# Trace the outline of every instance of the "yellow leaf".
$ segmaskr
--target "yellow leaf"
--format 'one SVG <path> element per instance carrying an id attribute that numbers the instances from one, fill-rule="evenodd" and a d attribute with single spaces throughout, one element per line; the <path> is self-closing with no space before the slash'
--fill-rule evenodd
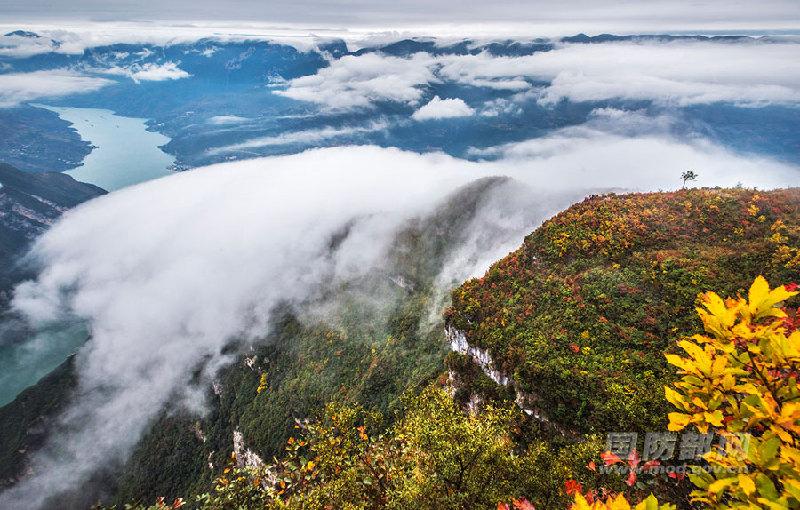
<path id="1" fill-rule="evenodd" d="M 797 294 L 797 292 L 790 292 L 783 286 L 778 287 L 770 291 L 768 283 L 763 276 L 758 276 L 751 287 L 748 294 L 749 308 L 750 313 L 756 318 L 762 318 L 768 316 L 784 316 L 780 310 L 772 310 L 774 306 Z"/>
<path id="2" fill-rule="evenodd" d="M 691 364 L 686 360 L 680 356 L 671 354 L 664 355 L 665 356 L 669 364 L 673 365 L 687 372 L 691 370 Z"/>
<path id="3" fill-rule="evenodd" d="M 715 481 L 708 486 L 707 490 L 712 493 L 718 494 L 737 480 L 736 478 L 723 478 Z"/>
<path id="4" fill-rule="evenodd" d="M 631 509 L 630 505 L 623 495 L 619 493 L 619 495 L 607 504 L 608 510 L 629 510 Z"/>
<path id="5" fill-rule="evenodd" d="M 748 299 L 750 308 L 752 314 L 754 311 L 754 307 L 763 301 L 768 295 L 770 290 L 769 285 L 765 278 L 760 274 L 754 281 L 748 292 Z"/>
<path id="6" fill-rule="evenodd" d="M 575 493 L 575 501 L 570 510 L 591 510 L 591 507 L 586 500 L 580 493 Z"/>
<path id="7" fill-rule="evenodd" d="M 784 482 L 785 489 L 796 499 L 800 500 L 800 481 L 793 479 L 785 479 Z"/>
<path id="8" fill-rule="evenodd" d="M 739 485 L 745 493 L 745 494 L 749 496 L 753 494 L 756 489 L 754 481 L 748 476 L 744 474 L 738 474 L 738 481 Z"/>
<path id="9" fill-rule="evenodd" d="M 708 292 L 701 295 L 701 301 L 711 314 L 719 319 L 721 319 L 727 316 L 728 311 L 722 298 L 717 294 L 713 292 Z"/>
<path id="10" fill-rule="evenodd" d="M 668 386 L 664 387 L 666 399 L 676 407 L 680 409 L 686 409 L 686 404 L 684 399 L 682 395 Z"/>
<path id="11" fill-rule="evenodd" d="M 692 420 L 692 416 L 681 413 L 673 412 L 668 414 L 669 421 L 668 428 L 669 431 L 679 431 L 686 427 Z"/>
<path id="12" fill-rule="evenodd" d="M 704 417 L 706 422 L 712 425 L 717 426 L 722 426 L 722 421 L 724 417 L 721 411 L 717 410 L 712 413 L 707 413 L 709 412 L 704 413 Z"/>
<path id="13" fill-rule="evenodd" d="M 651 494 L 641 502 L 636 505 L 635 510 L 658 510 L 659 507 L 657 499 Z"/>

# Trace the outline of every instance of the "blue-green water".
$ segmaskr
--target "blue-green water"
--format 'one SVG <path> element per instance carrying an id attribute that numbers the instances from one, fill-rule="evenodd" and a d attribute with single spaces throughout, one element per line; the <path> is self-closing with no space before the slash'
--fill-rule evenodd
<path id="1" fill-rule="evenodd" d="M 55 112 L 63 119 L 71 123 L 83 139 L 90 142 L 95 148 L 84 160 L 82 166 L 66 172 L 77 180 L 96 185 L 108 191 L 112 191 L 171 174 L 169 167 L 174 163 L 174 157 L 162 151 L 160 147 L 169 142 L 169 138 L 161 134 L 147 130 L 146 119 L 119 116 L 106 109 L 57 107 L 37 105 Z"/>
<path id="2" fill-rule="evenodd" d="M 35 105 L 56 112 L 62 119 L 71 122 L 82 138 L 92 143 L 95 148 L 84 160 L 83 165 L 66 173 L 78 180 L 96 185 L 109 191 L 115 190 L 168 175 L 174 158 L 158 148 L 169 141 L 168 137 L 146 130 L 146 120 L 119 116 L 108 110 L 101 109 L 56 107 Z M 32 338 L 22 343 L 0 344 L 0 406 L 12 401 L 21 391 L 34 384 L 78 350 L 88 337 L 88 332 L 84 325 L 76 323 L 61 323 L 51 325 L 36 332 Z"/>
<path id="3" fill-rule="evenodd" d="M 63 362 L 85 342 L 89 334 L 85 326 L 79 323 L 58 323 L 42 329 L 36 333 L 34 337 L 20 344 L 0 345 L 0 406 L 12 401 L 19 393 L 35 383 L 54 369 Z"/>

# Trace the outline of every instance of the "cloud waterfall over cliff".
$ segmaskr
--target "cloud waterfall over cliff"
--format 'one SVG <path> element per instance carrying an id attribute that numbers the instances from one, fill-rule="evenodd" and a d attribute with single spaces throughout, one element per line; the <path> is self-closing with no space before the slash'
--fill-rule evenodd
<path id="1" fill-rule="evenodd" d="M 326 282 L 347 281 L 384 264 L 386 250 L 398 229 L 410 218 L 424 217 L 458 188 L 483 176 L 508 175 L 516 179 L 504 196 L 487 200 L 471 224 L 475 232 L 450 254 L 440 279 L 443 289 L 453 280 L 477 274 L 519 242 L 541 220 L 587 192 L 619 185 L 641 189 L 677 185 L 678 172 L 659 160 L 703 165 L 704 182 L 730 184 L 747 177 L 771 186 L 789 182 L 793 169 L 774 162 L 743 159 L 717 148 L 685 145 L 657 138 L 637 140 L 585 131 L 567 132 L 527 145 L 510 145 L 499 150 L 508 159 L 473 163 L 438 154 L 421 154 L 371 147 L 342 147 L 212 166 L 138 185 L 95 200 L 72 211 L 38 241 L 32 253 L 43 268 L 37 280 L 18 286 L 13 306 L 34 324 L 49 324 L 67 315 L 85 320 L 93 336 L 77 354 L 78 388 L 73 405 L 60 417 L 55 433 L 32 461 L 33 474 L 0 496 L 0 507 L 39 506 L 50 496 L 77 485 L 105 462 L 124 461 L 153 418 L 166 405 L 202 408 L 202 390 L 231 356 L 222 353 L 231 340 L 255 341 L 269 330 L 271 310 L 280 303 L 303 303 L 315 299 Z M 332 253 L 330 240 L 348 224 L 356 226 Z M 186 385 L 194 371 L 200 371 L 200 387 Z M 653 162 L 645 172 L 641 165 L 646 158 Z M 653 160 L 653 154 L 670 156 Z"/>

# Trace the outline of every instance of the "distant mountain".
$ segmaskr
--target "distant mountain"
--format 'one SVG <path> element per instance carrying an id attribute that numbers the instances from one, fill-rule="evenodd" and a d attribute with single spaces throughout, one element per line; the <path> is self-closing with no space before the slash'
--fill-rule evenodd
<path id="1" fill-rule="evenodd" d="M 28 248 L 32 241 L 48 228 L 67 210 L 95 197 L 103 195 L 107 192 L 98 187 L 80 182 L 65 174 L 56 172 L 40 173 L 31 173 L 23 172 L 8 164 L 0 163 L 0 310 L 8 303 L 10 287 L 24 275 L 24 271 L 18 264 L 17 258 Z"/>
<path id="2" fill-rule="evenodd" d="M 36 38 L 40 38 L 42 37 L 34 32 L 21 30 L 16 30 L 11 32 L 4 34 L 5 37 L 15 37 L 13 36 L 21 37 Z"/>
<path id="3" fill-rule="evenodd" d="M 175 157 L 175 168 L 182 170 L 230 160 L 296 153 L 311 147 L 356 144 L 391 146 L 419 152 L 440 151 L 460 158 L 477 159 L 481 149 L 538 137 L 594 121 L 593 112 L 615 109 L 652 119 L 659 127 L 665 118 L 670 119 L 669 135 L 693 141 L 698 135 L 738 152 L 759 154 L 794 163 L 800 162 L 797 108 L 784 101 L 691 101 L 686 104 L 638 95 L 579 100 L 566 96 L 551 104 L 538 99 L 562 70 L 558 56 L 536 57 L 546 53 L 566 52 L 566 56 L 587 50 L 610 49 L 623 43 L 654 49 L 654 60 L 683 43 L 720 52 L 743 46 L 762 51 L 794 42 L 793 38 L 736 36 L 583 34 L 553 39 L 442 40 L 430 37 L 406 38 L 357 47 L 335 38 L 312 47 L 299 47 L 262 40 L 228 40 L 209 38 L 177 44 L 118 43 L 85 48 L 82 52 L 59 51 L 58 41 L 16 30 L 0 37 L 0 75 L 49 72 L 106 80 L 107 86 L 77 94 L 51 98 L 35 96 L 33 102 L 67 107 L 108 109 L 119 115 L 147 119 L 148 128 L 170 138 L 163 150 Z M 13 108 L 0 108 L 0 152 L 6 161 L 28 171 L 61 171 L 77 167 L 91 150 L 91 140 L 82 140 L 67 122 L 22 100 Z M 364 108 L 339 108 L 282 94 L 295 79 L 313 76 L 335 88 L 340 77 L 366 81 L 373 62 L 386 66 L 387 79 L 413 82 L 421 97 L 414 101 L 377 94 Z M 412 120 L 414 111 L 435 97 L 461 99 L 476 112 L 472 115 L 421 123 Z M 489 61 L 505 65 L 515 59 L 518 64 L 473 81 L 452 72 L 457 66 L 485 65 Z M 537 62 L 554 62 L 540 68 Z"/>

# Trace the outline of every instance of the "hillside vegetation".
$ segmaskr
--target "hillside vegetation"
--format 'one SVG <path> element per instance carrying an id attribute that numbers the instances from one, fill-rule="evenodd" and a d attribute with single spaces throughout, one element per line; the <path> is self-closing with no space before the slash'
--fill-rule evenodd
<path id="1" fill-rule="evenodd" d="M 765 192 L 741 189 L 690 189 L 677 192 L 598 196 L 591 197 L 555 216 L 526 238 L 522 247 L 492 266 L 483 278 L 470 280 L 454 292 L 452 308 L 447 313 L 448 324 L 464 333 L 470 345 L 488 350 L 496 367 L 509 376 L 541 412 L 562 429 L 575 433 L 666 430 L 667 405 L 662 386 L 676 377 L 663 354 L 677 352 L 676 338 L 702 331 L 694 311 L 698 293 L 713 290 L 728 297 L 747 290 L 756 275 L 763 274 L 771 283 L 796 281 L 800 272 L 800 189 Z M 462 365 L 454 355 L 451 366 L 457 369 Z"/>
<path id="2" fill-rule="evenodd" d="M 211 411 L 202 419 L 166 409 L 114 480 L 99 479 L 121 507 L 126 500 L 145 505 L 164 497 L 155 507 L 365 509 L 569 508 L 629 508 L 652 492 L 661 501 L 688 508 L 693 485 L 683 478 L 600 473 L 596 465 L 630 461 L 603 456 L 606 432 L 666 431 L 676 404 L 666 401 L 664 387 L 680 380 L 681 375 L 664 355 L 684 355 L 677 341 L 705 329 L 695 310 L 712 289 L 722 296 L 746 295 L 758 274 L 774 284 L 793 282 L 800 276 L 800 189 L 764 192 L 742 189 L 692 189 L 678 192 L 593 196 L 548 220 L 484 275 L 455 289 L 443 323 L 426 321 L 435 296 L 433 283 L 447 246 L 457 242 L 486 189 L 499 183 L 485 180 L 467 188 L 429 218 L 413 224 L 399 235 L 389 275 L 374 275 L 336 290 L 335 322 L 310 320 L 288 304 L 270 336 L 223 372 L 210 395 Z M 380 307 L 364 307 L 354 290 L 389 284 L 394 296 Z M 464 335 L 470 350 L 447 354 L 445 325 L 449 336 Z M 635 508 L 657 508 L 652 498 Z M 242 438 L 233 455 L 235 435 Z"/>
<path id="3" fill-rule="evenodd" d="M 273 463 L 258 467 L 237 467 L 236 457 L 215 481 L 212 491 L 189 503 L 205 508 L 392 508 L 529 510 L 535 508 L 624 509 L 689 508 L 691 500 L 713 508 L 797 508 L 800 482 L 795 445 L 800 424 L 797 377 L 800 348 L 797 313 L 785 310 L 783 301 L 796 295 L 794 283 L 771 290 L 762 274 L 775 283 L 797 279 L 800 238 L 800 193 L 797 189 L 765 192 L 737 189 L 705 189 L 663 193 L 591 197 L 554 217 L 525 239 L 523 246 L 492 266 L 484 277 L 468 281 L 453 292 L 453 305 L 445 314 L 450 334 L 464 334 L 471 349 L 448 355 L 449 378 L 407 395 L 392 425 L 374 408 L 343 400 L 328 406 L 320 421 L 301 422 Z M 680 430 L 690 425 L 704 434 L 711 427 L 736 446 L 735 434 L 747 430 L 756 446 L 746 457 L 707 456 L 703 465 L 738 466 L 750 474 L 673 476 L 638 473 L 639 455 L 621 459 L 605 451 L 605 432 Z M 600 473 L 599 465 L 624 467 L 621 473 Z M 747 296 L 724 301 L 719 296 Z"/>

